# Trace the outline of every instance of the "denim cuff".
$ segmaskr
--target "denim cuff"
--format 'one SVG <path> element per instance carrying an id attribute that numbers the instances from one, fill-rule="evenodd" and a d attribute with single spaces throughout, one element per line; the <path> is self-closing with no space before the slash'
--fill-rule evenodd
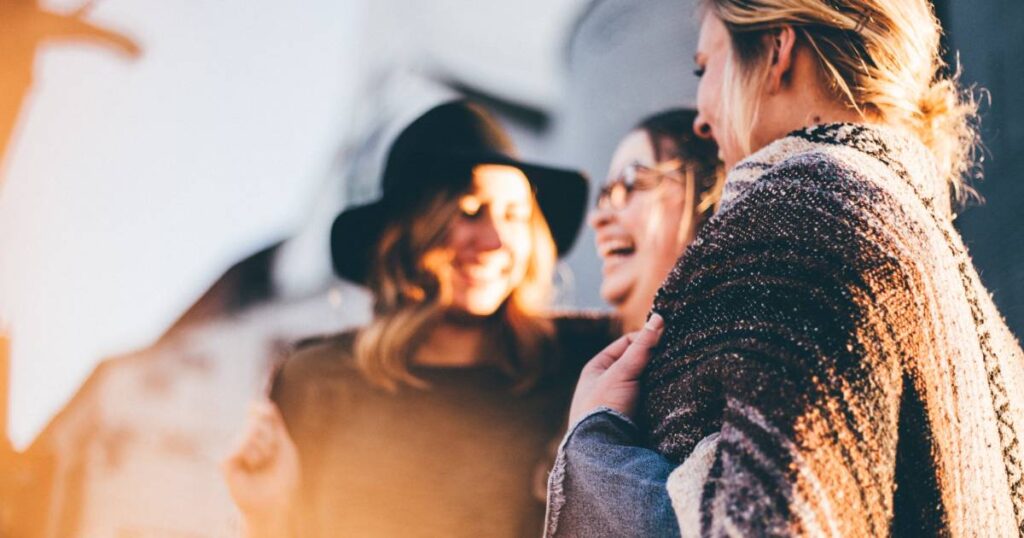
<path id="1" fill-rule="evenodd" d="M 559 447 L 559 453 L 563 452 L 565 447 L 577 437 L 584 434 L 592 439 L 617 444 L 636 444 L 640 442 L 640 436 L 639 427 L 627 416 L 611 408 L 603 406 L 595 409 L 578 420 L 570 426 Z"/>
<path id="2" fill-rule="evenodd" d="M 565 491 L 566 469 L 566 447 L 582 434 L 590 441 L 620 445 L 639 445 L 639 429 L 631 419 L 619 412 L 607 407 L 598 407 L 571 425 L 559 446 L 555 461 L 548 480 L 547 504 L 544 537 L 553 537 L 558 530 L 559 517 L 566 501 Z"/>
<path id="3" fill-rule="evenodd" d="M 628 435 L 629 439 L 635 439 L 639 437 L 639 428 L 629 417 L 615 410 L 605 406 L 602 406 L 595 409 L 575 422 L 569 429 L 563 441 L 563 445 L 566 443 L 576 430 L 592 425 L 596 422 L 618 424 L 623 430 L 623 435 Z"/>

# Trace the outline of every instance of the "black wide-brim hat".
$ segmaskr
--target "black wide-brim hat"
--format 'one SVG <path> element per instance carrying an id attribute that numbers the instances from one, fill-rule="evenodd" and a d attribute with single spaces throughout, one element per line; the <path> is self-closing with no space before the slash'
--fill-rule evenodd
<path id="1" fill-rule="evenodd" d="M 334 269 L 339 276 L 358 283 L 367 283 L 376 247 L 384 230 L 389 224 L 423 209 L 422 205 L 440 192 L 457 195 L 466 191 L 471 185 L 473 167 L 485 164 L 507 165 L 520 169 L 529 180 L 540 210 L 547 222 L 559 257 L 568 252 L 575 241 L 585 215 L 588 192 L 587 178 L 579 172 L 522 162 L 515 157 L 515 148 L 497 121 L 479 107 L 463 99 L 435 106 L 406 127 L 391 146 L 382 178 L 382 197 L 379 201 L 345 210 L 336 217 L 331 230 L 331 250 Z"/>

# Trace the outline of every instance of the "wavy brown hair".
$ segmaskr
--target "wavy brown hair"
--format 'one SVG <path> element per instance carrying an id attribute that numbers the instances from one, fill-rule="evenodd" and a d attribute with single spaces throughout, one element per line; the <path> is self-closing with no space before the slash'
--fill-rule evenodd
<path id="1" fill-rule="evenodd" d="M 374 315 L 372 321 L 357 333 L 355 344 L 356 364 L 369 381 L 392 392 L 403 386 L 428 389 L 427 383 L 413 374 L 410 369 L 416 349 L 425 342 L 446 314 L 452 291 L 444 274 L 450 268 L 449 259 L 442 254 L 450 223 L 459 217 L 459 193 L 439 193 L 412 214 L 395 220 L 385 230 L 378 245 L 368 286 L 374 295 Z M 556 248 L 547 223 L 535 199 L 532 203 L 530 226 L 533 246 L 525 276 L 495 314 L 486 321 L 486 355 L 496 357 L 498 367 L 508 376 L 514 390 L 526 390 L 535 384 L 546 367 L 543 360 L 551 355 L 553 331 L 551 322 L 543 315 L 549 307 L 556 256 Z"/>

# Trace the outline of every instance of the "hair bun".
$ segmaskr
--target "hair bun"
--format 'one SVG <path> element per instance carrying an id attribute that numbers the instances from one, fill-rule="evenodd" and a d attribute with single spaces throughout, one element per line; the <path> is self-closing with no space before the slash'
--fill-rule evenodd
<path id="1" fill-rule="evenodd" d="M 979 140 L 976 127 L 977 103 L 970 91 L 961 89 L 957 83 L 959 73 L 951 77 L 942 77 L 931 81 L 919 97 L 913 127 L 918 136 L 934 155 L 941 175 L 948 178 L 954 203 L 961 204 L 973 198 L 977 198 L 977 194 L 966 180 L 971 169 L 975 166 L 972 157 Z"/>

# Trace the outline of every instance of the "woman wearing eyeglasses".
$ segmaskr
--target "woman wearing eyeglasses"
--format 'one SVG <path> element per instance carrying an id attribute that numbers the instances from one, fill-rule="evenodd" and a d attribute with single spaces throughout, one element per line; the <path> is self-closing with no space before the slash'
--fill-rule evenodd
<path id="1" fill-rule="evenodd" d="M 724 178 L 714 142 L 696 137 L 692 127 L 696 114 L 695 110 L 673 109 L 652 116 L 642 121 L 622 140 L 613 156 L 609 171 L 609 179 L 599 193 L 596 209 L 589 216 L 589 223 L 596 231 L 596 247 L 603 264 L 602 298 L 617 309 L 626 331 L 639 330 L 650 311 L 655 293 L 677 260 L 713 212 L 719 199 Z"/>

